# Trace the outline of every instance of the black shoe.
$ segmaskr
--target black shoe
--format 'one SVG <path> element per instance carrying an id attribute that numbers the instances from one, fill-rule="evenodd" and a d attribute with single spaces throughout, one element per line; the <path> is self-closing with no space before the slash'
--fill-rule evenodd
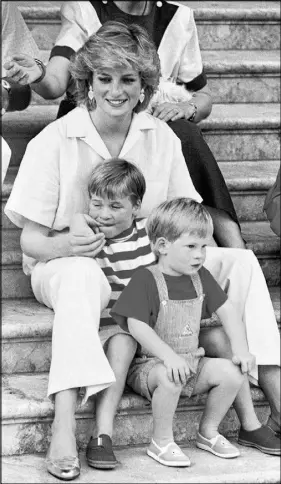
<path id="1" fill-rule="evenodd" d="M 106 434 L 102 434 L 97 438 L 91 438 L 87 446 L 86 453 L 86 459 L 89 466 L 100 469 L 114 469 L 118 462 L 114 454 L 112 447 L 112 441 L 110 437 Z"/>
<path id="2" fill-rule="evenodd" d="M 281 455 L 280 446 L 280 440 L 272 430 L 267 426 L 262 425 L 261 427 L 252 431 L 247 431 L 241 428 L 239 433 L 238 442 L 241 445 L 252 447 L 256 448 L 262 452 L 273 455 Z"/>
<path id="3" fill-rule="evenodd" d="M 278 424 L 273 420 L 271 416 L 269 416 L 267 423 L 268 424 L 264 425 L 274 432 L 276 436 L 280 439 L 281 438 L 281 434 L 280 427 L 278 427 Z"/>

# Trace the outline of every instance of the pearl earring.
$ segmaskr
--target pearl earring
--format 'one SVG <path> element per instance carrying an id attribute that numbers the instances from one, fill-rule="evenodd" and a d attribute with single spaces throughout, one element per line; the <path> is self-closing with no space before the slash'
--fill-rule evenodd
<path id="1" fill-rule="evenodd" d="M 140 103 L 142 104 L 144 100 L 145 96 L 143 88 L 140 93 L 139 100 Z"/>
<path id="2" fill-rule="evenodd" d="M 156 4 L 157 7 L 162 7 L 162 2 L 161 1 L 157 1 Z"/>
<path id="3" fill-rule="evenodd" d="M 90 100 L 92 102 L 94 98 L 94 93 L 91 85 L 89 88 L 88 95 L 88 97 Z"/>
<path id="4" fill-rule="evenodd" d="M 107 0 L 102 0 L 103 5 L 104 4 L 107 4 Z"/>

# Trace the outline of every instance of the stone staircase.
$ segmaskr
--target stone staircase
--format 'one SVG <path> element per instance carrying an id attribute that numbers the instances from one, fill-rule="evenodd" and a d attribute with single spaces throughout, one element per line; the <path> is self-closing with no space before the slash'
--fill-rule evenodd
<path id="1" fill-rule="evenodd" d="M 205 138 L 219 163 L 232 196 L 248 246 L 256 253 L 267 280 L 277 320 L 280 325 L 280 241 L 271 230 L 262 210 L 265 194 L 275 180 L 280 160 L 279 128 L 280 124 L 280 3 L 275 1 L 230 2 L 206 1 L 183 2 L 194 9 L 203 59 L 214 101 L 212 115 L 201 124 Z M 52 311 L 38 304 L 32 296 L 29 279 L 22 273 L 19 240 L 20 231 L 3 215 L 2 220 L 2 362 L 3 381 L 2 426 L 3 482 L 57 482 L 41 470 L 43 457 L 19 454 L 39 454 L 46 451 L 50 437 L 50 428 L 53 416 L 53 406 L 46 397 L 47 379 L 51 353 Z M 198 450 L 194 452 L 195 471 L 167 470 L 153 464 L 151 472 L 143 452 L 141 461 L 147 472 L 140 467 L 133 450 L 129 454 L 119 449 L 127 474 L 119 470 L 109 474 L 97 471 L 98 482 L 168 482 L 264 482 L 280 482 L 280 471 L 275 458 L 242 448 L 242 456 L 232 468 L 223 461 Z M 55 119 L 59 101 L 45 101 L 34 93 L 31 106 L 24 112 L 6 114 L 3 120 L 3 135 L 13 150 L 12 158 L 2 191 L 2 212 L 9 195 L 27 143 L 47 124 Z M 117 447 L 142 445 L 148 442 L 152 424 L 151 409 L 143 398 L 126 391 L 122 399 L 116 421 L 114 443 Z M 42 59 L 46 60 L 60 27 L 59 7 L 62 1 L 17 1 L 41 51 Z M 180 400 L 174 423 L 176 440 L 189 446 L 191 454 L 205 397 L 203 396 Z M 77 411 L 77 436 L 80 449 L 84 449 L 93 423 L 94 400 Z M 231 408 L 222 423 L 221 430 L 227 437 L 236 438 L 239 425 L 235 412 Z M 252 395 L 259 418 L 264 422 L 268 414 L 268 405 L 260 389 L 252 388 Z M 83 482 L 91 482 L 92 477 L 83 471 Z"/>

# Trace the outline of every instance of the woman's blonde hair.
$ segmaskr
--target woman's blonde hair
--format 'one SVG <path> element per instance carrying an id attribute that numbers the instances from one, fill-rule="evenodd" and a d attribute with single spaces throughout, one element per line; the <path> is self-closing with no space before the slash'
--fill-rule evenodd
<path id="1" fill-rule="evenodd" d="M 133 111 L 139 112 L 145 109 L 148 105 L 151 98 L 158 87 L 160 75 L 160 60 L 154 45 L 145 29 L 135 24 L 128 25 L 124 23 L 115 21 L 108 21 L 103 24 L 94 35 L 93 34 L 71 59 L 69 70 L 76 83 L 76 98 L 77 104 L 84 104 L 89 111 L 95 107 L 88 97 L 89 86 L 91 85 L 94 71 L 106 68 L 131 68 L 139 73 L 140 78 L 145 97 L 142 103 L 138 102 Z"/>
<path id="2" fill-rule="evenodd" d="M 153 252 L 158 256 L 160 256 L 155 246 L 156 242 L 160 237 L 164 237 L 168 242 L 174 242 L 184 234 L 195 235 L 201 238 L 211 237 L 213 233 L 213 224 L 211 216 L 204 206 L 193 199 L 183 197 L 179 197 L 163 202 L 153 209 L 147 221 L 147 231 Z"/>

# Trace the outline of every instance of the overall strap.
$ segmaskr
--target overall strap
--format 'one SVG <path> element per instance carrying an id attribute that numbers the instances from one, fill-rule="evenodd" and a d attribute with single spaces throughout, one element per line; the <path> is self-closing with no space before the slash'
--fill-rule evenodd
<path id="1" fill-rule="evenodd" d="M 199 297 L 203 295 L 203 288 L 200 276 L 198 272 L 192 275 L 191 274 L 191 279 L 195 290 L 197 295 L 197 297 Z"/>
<path id="2" fill-rule="evenodd" d="M 158 268 L 156 265 L 153 265 L 146 268 L 152 273 L 152 274 L 155 280 L 157 287 L 159 295 L 160 303 L 165 300 L 169 299 L 168 295 L 168 291 L 165 279 L 164 278 L 163 274 Z"/>

